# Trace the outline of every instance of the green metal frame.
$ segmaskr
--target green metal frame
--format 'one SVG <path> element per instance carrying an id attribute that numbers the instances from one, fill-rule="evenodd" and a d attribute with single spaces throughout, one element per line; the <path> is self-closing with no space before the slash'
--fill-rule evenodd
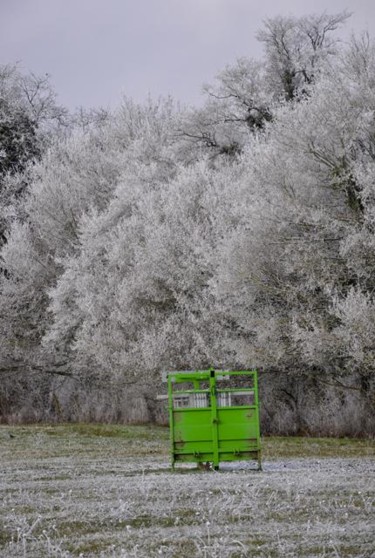
<path id="1" fill-rule="evenodd" d="M 175 372 L 167 372 L 170 428 L 171 460 L 173 469 L 176 462 L 212 463 L 213 469 L 218 469 L 221 461 L 256 460 L 261 471 L 261 455 L 257 371 L 218 371 L 211 369 L 201 371 Z M 235 379 L 240 376 L 245 378 L 246 387 L 225 387 L 225 379 L 235 383 Z M 179 384 L 191 384 L 193 389 L 187 389 Z M 245 403 L 235 400 L 244 399 Z"/>

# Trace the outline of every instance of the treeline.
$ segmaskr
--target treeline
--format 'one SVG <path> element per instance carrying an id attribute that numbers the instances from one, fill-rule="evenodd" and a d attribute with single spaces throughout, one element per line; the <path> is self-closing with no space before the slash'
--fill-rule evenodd
<path id="1" fill-rule="evenodd" d="M 374 433 L 375 371 L 375 45 L 366 34 L 345 44 L 337 38 L 336 31 L 348 19 L 348 13 L 267 20 L 257 36 L 264 46 L 264 57 L 259 62 L 246 57 L 223 69 L 212 84 L 204 87 L 205 101 L 201 108 L 181 108 L 171 99 L 151 100 L 141 105 L 125 98 L 117 110 L 81 110 L 73 114 L 59 106 L 48 78 L 21 74 L 16 67 L 0 67 L 0 336 L 0 421 L 68 420 L 143 421 L 165 420 L 154 396 L 164 390 L 160 382 L 162 369 L 255 368 L 260 370 L 263 432 L 369 436 Z"/>

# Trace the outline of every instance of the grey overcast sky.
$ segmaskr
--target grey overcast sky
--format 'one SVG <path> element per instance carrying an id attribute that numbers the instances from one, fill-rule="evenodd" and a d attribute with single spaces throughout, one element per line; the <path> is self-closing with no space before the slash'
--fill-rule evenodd
<path id="1" fill-rule="evenodd" d="M 348 38 L 352 31 L 359 33 L 366 30 L 375 38 L 375 0 L 315 0 L 311 3 L 300 0 L 0 0 L 0 64 L 20 62 L 20 69 L 38 74 L 50 73 L 61 103 L 72 109 L 78 106 L 105 106 L 118 104 L 122 93 L 142 102 L 150 94 L 154 97 L 170 94 L 183 103 L 196 104 L 200 101 L 202 83 L 211 81 L 217 72 L 240 56 L 260 57 L 261 47 L 254 37 L 265 18 L 277 15 L 292 15 L 299 16 L 312 13 L 335 13 L 347 10 L 353 13 L 346 26 L 343 37 Z"/>

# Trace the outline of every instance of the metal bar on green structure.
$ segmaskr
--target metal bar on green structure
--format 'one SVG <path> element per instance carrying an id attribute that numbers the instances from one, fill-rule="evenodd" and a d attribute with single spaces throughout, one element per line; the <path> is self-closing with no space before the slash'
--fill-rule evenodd
<path id="1" fill-rule="evenodd" d="M 212 433 L 212 438 L 213 466 L 216 470 L 219 466 L 219 459 L 218 436 L 218 426 L 217 405 L 216 382 L 215 372 L 212 370 L 210 373 L 210 385 L 211 407 Z"/>
<path id="2" fill-rule="evenodd" d="M 168 381 L 168 407 L 169 411 L 170 433 L 170 443 L 171 461 L 172 469 L 174 469 L 175 462 L 174 443 L 174 424 L 173 403 L 173 399 L 171 382 L 172 380 L 170 375 L 167 379 Z"/>
<path id="3" fill-rule="evenodd" d="M 260 430 L 259 409 L 259 404 L 258 383 L 258 377 L 257 372 L 258 371 L 254 370 L 254 405 L 255 403 L 257 410 L 258 408 L 257 417 L 257 437 L 259 441 L 260 439 Z M 260 444 L 259 442 L 258 459 L 258 469 L 262 471 L 261 456 L 261 451 Z"/>

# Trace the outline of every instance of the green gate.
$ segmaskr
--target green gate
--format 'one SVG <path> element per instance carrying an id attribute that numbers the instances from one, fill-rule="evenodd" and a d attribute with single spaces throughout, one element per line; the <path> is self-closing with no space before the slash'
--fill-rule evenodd
<path id="1" fill-rule="evenodd" d="M 218 469 L 220 462 L 229 461 L 254 460 L 258 461 L 258 469 L 261 470 L 261 460 L 257 371 L 218 371 L 212 369 L 200 371 L 167 372 L 172 467 L 178 462 L 212 463 L 213 469 Z"/>

